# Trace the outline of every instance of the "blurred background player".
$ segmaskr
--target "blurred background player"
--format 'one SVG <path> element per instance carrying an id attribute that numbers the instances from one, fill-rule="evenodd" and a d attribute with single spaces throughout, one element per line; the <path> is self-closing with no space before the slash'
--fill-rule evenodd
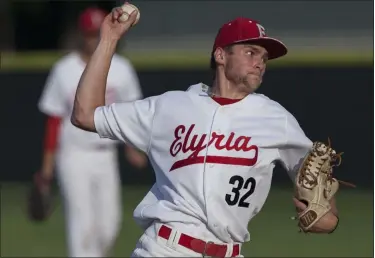
<path id="1" fill-rule="evenodd" d="M 118 170 L 117 149 L 113 141 L 99 138 L 96 134 L 86 132 L 75 127 L 71 124 L 70 119 L 76 88 L 82 73 L 90 56 L 97 46 L 100 26 L 107 12 L 97 8 L 88 8 L 80 14 L 78 24 L 80 32 L 80 38 L 78 48 L 60 59 L 53 67 L 49 75 L 39 103 L 39 108 L 47 117 L 44 150 L 41 169 L 35 176 L 42 179 L 45 189 L 49 192 L 49 185 L 54 176 L 53 171 L 56 163 L 56 176 L 64 202 L 64 209 L 66 222 L 68 253 L 69 257 L 102 257 L 108 255 L 116 239 L 121 224 L 121 182 Z M 107 83 L 106 102 L 131 101 L 142 98 L 142 93 L 136 73 L 129 61 L 115 54 L 112 61 Z M 125 156 L 132 165 L 141 169 L 147 165 L 147 157 L 129 146 L 125 146 Z"/>

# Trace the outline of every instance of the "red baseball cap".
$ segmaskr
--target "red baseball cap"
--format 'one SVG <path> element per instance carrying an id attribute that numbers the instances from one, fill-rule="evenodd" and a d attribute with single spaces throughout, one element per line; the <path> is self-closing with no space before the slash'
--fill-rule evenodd
<path id="1" fill-rule="evenodd" d="M 103 21 L 107 14 L 104 10 L 98 8 L 92 7 L 86 9 L 80 14 L 79 19 L 79 29 L 84 32 L 96 32 L 101 29 L 100 28 Z"/>
<path id="2" fill-rule="evenodd" d="M 258 21 L 246 18 L 241 17 L 224 24 L 220 29 L 216 37 L 213 48 L 212 53 L 219 47 L 221 48 L 237 43 L 246 42 L 250 42 L 259 45 L 263 47 L 267 50 L 269 56 L 268 59 L 274 59 L 286 55 L 287 49 L 285 45 L 280 41 L 274 38 L 269 37 L 266 35 L 264 27 L 260 25 Z"/>

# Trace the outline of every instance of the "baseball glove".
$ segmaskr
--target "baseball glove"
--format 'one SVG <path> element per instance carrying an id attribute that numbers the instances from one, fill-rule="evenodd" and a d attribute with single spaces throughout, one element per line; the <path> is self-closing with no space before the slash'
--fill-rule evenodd
<path id="1" fill-rule="evenodd" d="M 341 165 L 341 157 L 342 153 L 338 154 L 331 148 L 329 138 L 328 140 L 328 146 L 321 142 L 314 142 L 312 149 L 306 156 L 296 176 L 295 185 L 296 198 L 306 204 L 307 208 L 298 215 L 298 225 L 303 232 L 309 232 L 316 223 L 326 214 L 331 210 L 330 200 L 337 192 L 339 188 L 339 183 L 343 183 L 347 185 L 352 186 L 351 184 L 338 180 L 332 177 L 333 167 Z"/>
<path id="2" fill-rule="evenodd" d="M 33 180 L 32 185 L 27 194 L 27 211 L 29 219 L 36 222 L 43 221 L 47 220 L 52 211 L 52 196 L 50 187 L 51 183 L 51 180 L 48 180 L 42 177 L 41 173 L 35 173 Z"/>

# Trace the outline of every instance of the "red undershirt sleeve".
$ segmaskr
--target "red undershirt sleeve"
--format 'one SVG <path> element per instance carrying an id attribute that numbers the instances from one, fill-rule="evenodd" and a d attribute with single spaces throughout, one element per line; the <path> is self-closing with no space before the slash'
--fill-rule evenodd
<path id="1" fill-rule="evenodd" d="M 46 126 L 44 138 L 44 146 L 43 146 L 45 151 L 53 151 L 55 150 L 57 146 L 59 130 L 60 130 L 61 118 L 59 117 L 52 116 L 48 116 L 45 127 Z"/>

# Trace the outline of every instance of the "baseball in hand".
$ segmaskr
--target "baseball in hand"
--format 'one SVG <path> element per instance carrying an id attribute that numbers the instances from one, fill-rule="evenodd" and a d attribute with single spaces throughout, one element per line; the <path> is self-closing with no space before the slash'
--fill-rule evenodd
<path id="1" fill-rule="evenodd" d="M 137 16 L 135 21 L 132 26 L 136 25 L 138 22 L 140 18 L 140 14 L 139 9 L 135 6 L 131 4 L 125 3 L 127 4 L 122 5 L 121 8 L 124 12 L 119 19 L 121 22 L 125 22 L 129 17 L 131 13 L 135 10 L 137 11 Z"/>

